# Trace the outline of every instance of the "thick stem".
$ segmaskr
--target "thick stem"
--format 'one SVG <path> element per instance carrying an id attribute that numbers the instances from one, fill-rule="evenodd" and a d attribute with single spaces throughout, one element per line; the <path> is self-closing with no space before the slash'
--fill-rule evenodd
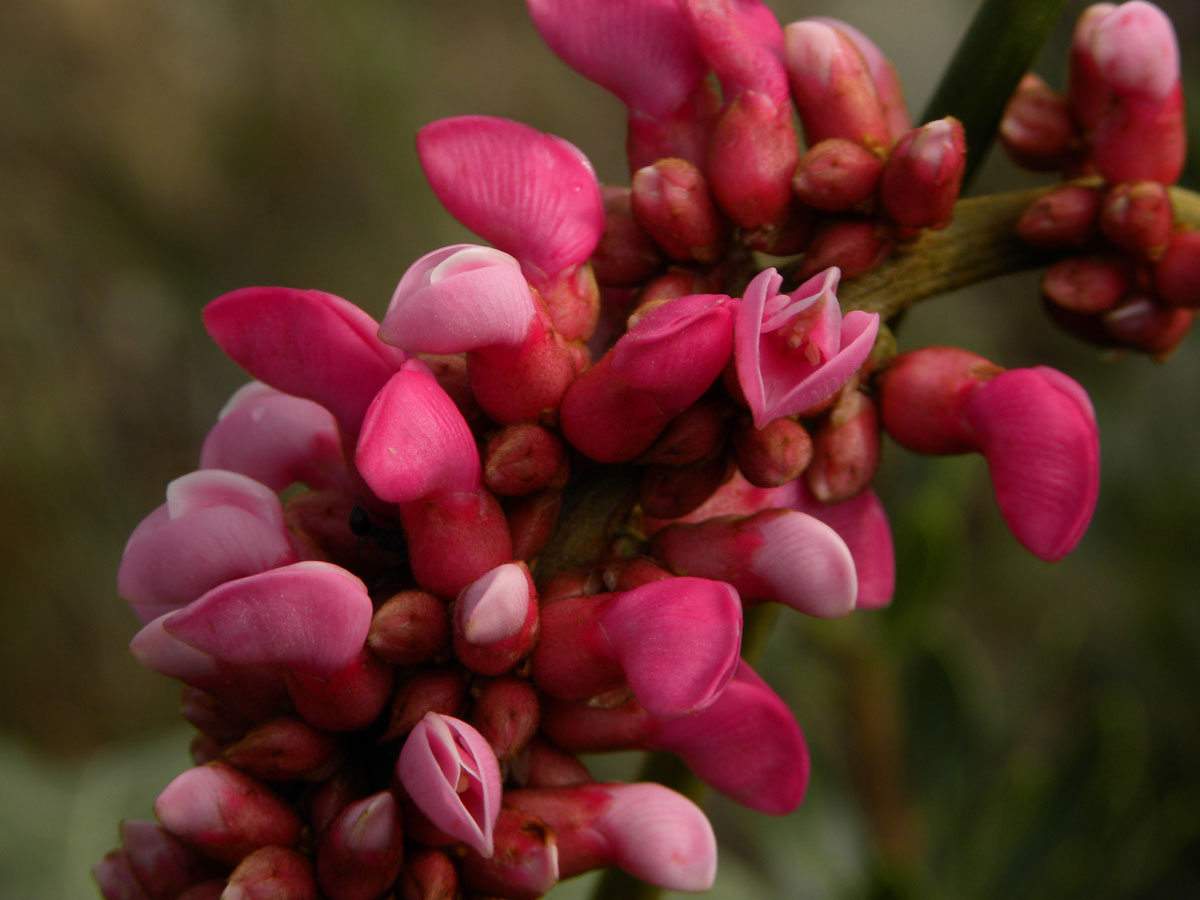
<path id="1" fill-rule="evenodd" d="M 918 301 L 1007 274 L 1036 268 L 1058 258 L 1058 253 L 1034 250 L 1017 239 L 1014 228 L 1021 214 L 1034 199 L 1053 188 L 1040 188 L 962 199 L 956 205 L 953 223 L 941 231 L 924 231 L 917 240 L 898 249 L 888 260 L 870 272 L 843 285 L 837 292 L 844 310 L 858 309 L 880 313 L 885 322 Z M 1200 228 L 1200 194 L 1177 186 L 1169 189 L 1178 222 Z"/>

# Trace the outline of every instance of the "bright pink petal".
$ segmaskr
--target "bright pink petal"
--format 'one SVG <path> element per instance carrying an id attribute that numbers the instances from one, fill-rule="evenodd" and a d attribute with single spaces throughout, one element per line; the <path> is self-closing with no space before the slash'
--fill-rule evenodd
<path id="1" fill-rule="evenodd" d="M 429 711 L 406 740 L 397 763 L 397 773 L 410 798 L 437 828 L 468 845 L 486 858 L 493 853 L 493 829 L 500 809 L 501 785 L 499 767 L 492 749 L 476 730 L 458 719 Z"/>
<path id="2" fill-rule="evenodd" d="M 337 421 L 327 409 L 313 401 L 283 393 L 259 382 L 251 382 L 235 392 L 221 412 L 217 422 L 206 437 L 200 454 L 200 468 L 229 470 L 248 476 L 278 492 L 299 481 L 315 491 L 342 487 L 348 484 Z"/>
<path id="3" fill-rule="evenodd" d="M 736 591 L 726 583 L 699 578 L 666 578 L 620 594 L 601 618 L 601 627 L 639 703 L 654 715 L 669 717 L 691 713 L 712 703 L 732 676 L 739 658 L 742 621 L 741 604 Z"/>
<path id="4" fill-rule="evenodd" d="M 594 172 L 580 151 L 564 140 L 510 120 L 484 116 L 463 116 L 436 121 L 421 129 L 416 140 L 419 158 L 432 188 L 447 210 L 467 227 L 548 279 L 570 266 L 587 261 L 605 228 L 604 206 Z"/>
<path id="5" fill-rule="evenodd" d="M 842 503 L 824 504 L 812 497 L 801 478 L 786 487 L 794 489 L 794 498 L 788 505 L 795 510 L 816 517 L 831 527 L 845 543 L 853 559 L 858 583 L 855 607 L 860 608 L 875 608 L 890 604 L 895 588 L 895 562 L 893 542 L 886 512 L 877 495 L 869 489 Z"/>
<path id="6" fill-rule="evenodd" d="M 576 71 L 614 93 L 633 110 L 657 118 L 670 114 L 685 102 L 705 77 L 708 67 L 696 48 L 694 34 L 677 0 L 612 0 L 603 3 L 592 0 L 525 0 L 535 26 L 550 48 Z"/>
<path id="7" fill-rule="evenodd" d="M 537 312 L 530 290 L 516 259 L 500 250 L 476 245 L 460 244 L 433 251 L 417 260 L 405 273 L 395 291 L 379 330 L 383 340 L 408 352 L 453 353 L 493 346 L 518 346 L 525 340 Z"/>
<path id="8" fill-rule="evenodd" d="M 1122 4 L 1097 21 L 1090 37 L 1090 50 L 1099 73 L 1109 87 L 1118 94 L 1158 101 L 1165 99 L 1180 79 L 1179 49 L 1173 25 L 1165 13 L 1155 5 L 1138 0 Z"/>
<path id="9" fill-rule="evenodd" d="M 786 71 L 783 65 L 783 33 L 778 21 L 768 7 L 757 0 L 684 0 L 683 5 L 686 9 L 701 52 L 718 77 L 727 103 L 743 92 L 753 90 L 768 97 L 776 109 L 787 109 L 790 121 L 789 89 Z"/>
<path id="10" fill-rule="evenodd" d="M 998 506 L 1011 531 L 1024 546 L 1039 557 L 1052 561 L 1062 558 L 1077 544 L 1091 519 L 1098 493 L 1099 467 L 1098 429 L 1089 403 L 1084 407 L 1079 398 L 1082 388 L 1063 389 L 1065 374 L 1048 379 L 1036 369 L 1020 369 L 1003 372 L 981 386 L 965 404 L 962 414 L 978 438 L 980 450 L 986 457 Z"/>
<path id="11" fill-rule="evenodd" d="M 477 492 L 481 484 L 482 467 L 474 439 L 461 413 L 424 364 L 411 359 L 381 389 L 364 418 L 356 453 L 357 469 L 378 498 L 402 504 L 443 491 Z"/>
<path id="12" fill-rule="evenodd" d="M 810 757 L 802 732 L 784 701 L 744 662 L 740 662 L 735 675 L 716 702 L 698 715 L 662 722 L 652 742 L 654 747 L 678 753 L 692 771 L 713 788 L 752 809 L 772 815 L 789 815 L 801 803 L 810 777 Z"/>
<path id="13" fill-rule="evenodd" d="M 491 645 L 517 634 L 525 623 L 529 613 L 529 605 L 532 599 L 529 580 L 521 566 L 514 563 L 507 563 L 492 570 L 468 586 L 460 597 L 456 615 L 460 616 L 463 635 L 468 642 L 475 645 Z"/>
<path id="14" fill-rule="evenodd" d="M 373 397 L 404 360 L 403 353 L 382 343 L 376 335 L 378 325 L 368 314 L 342 298 L 324 292 L 273 287 L 251 287 L 228 293 L 208 303 L 203 314 L 205 326 L 218 345 L 250 375 L 284 392 L 314 400 L 333 413 L 344 430 L 355 435 Z"/>

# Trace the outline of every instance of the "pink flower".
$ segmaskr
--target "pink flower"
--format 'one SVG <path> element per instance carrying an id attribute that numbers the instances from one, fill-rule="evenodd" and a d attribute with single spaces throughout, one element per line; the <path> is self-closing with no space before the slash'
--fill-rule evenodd
<path id="1" fill-rule="evenodd" d="M 200 458 L 200 469 L 224 469 L 248 476 L 276 491 L 281 491 L 298 481 L 313 490 L 346 489 L 349 485 L 337 421 L 329 411 L 316 402 L 284 393 L 259 382 L 251 382 L 236 391 L 219 414 L 218 420 L 205 439 Z"/>
<path id="2" fill-rule="evenodd" d="M 486 740 L 470 725 L 452 717 L 429 712 L 411 732 L 402 749 L 396 767 L 398 777 L 413 802 L 436 827 L 487 857 L 493 853 L 493 829 L 500 809 L 501 781 L 497 760 Z"/>
<path id="3" fill-rule="evenodd" d="M 777 293 L 783 280 L 773 268 L 762 271 L 749 284 L 738 308 L 735 326 L 734 357 L 738 381 L 753 415 L 756 427 L 761 428 L 778 416 L 796 414 L 832 396 L 862 365 L 873 347 L 879 321 L 878 314 L 852 311 L 843 318 L 835 293 L 840 273 L 834 267 L 808 280 L 790 295 Z"/>
<path id="4" fill-rule="evenodd" d="M 506 793 L 505 804 L 536 816 L 556 830 L 560 876 L 566 878 L 607 865 L 616 865 L 637 878 L 670 890 L 700 892 L 710 889 L 716 875 L 717 849 L 712 827 L 702 811 L 691 800 L 657 783 L 631 784 L 592 784 L 569 787 L 514 790 Z"/>
<path id="5" fill-rule="evenodd" d="M 403 353 L 381 342 L 376 335 L 379 326 L 367 313 L 340 297 L 325 292 L 272 287 L 250 287 L 228 293 L 208 303 L 203 314 L 205 326 L 218 345 L 249 374 L 279 390 L 316 401 L 331 412 L 347 434 L 356 435 L 369 403 L 394 371 L 405 361 Z"/>
<path id="6" fill-rule="evenodd" d="M 126 545 L 118 572 L 118 590 L 144 622 L 180 608 L 223 583 L 297 561 L 287 532 L 279 499 L 271 489 L 241 474 L 208 468 L 179 478 L 168 484 L 166 501 L 137 526 Z"/>

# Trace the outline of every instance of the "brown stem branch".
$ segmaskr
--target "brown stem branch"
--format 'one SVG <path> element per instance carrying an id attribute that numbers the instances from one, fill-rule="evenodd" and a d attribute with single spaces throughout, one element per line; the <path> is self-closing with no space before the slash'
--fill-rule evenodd
<path id="1" fill-rule="evenodd" d="M 1036 268 L 1055 259 L 1056 255 L 1028 247 L 1015 237 L 1015 224 L 1027 205 L 1052 188 L 1039 188 L 963 199 L 957 203 L 953 223 L 941 231 L 925 231 L 917 240 L 898 249 L 893 256 L 874 270 L 841 286 L 838 293 L 843 308 L 879 312 L 885 322 L 916 302 L 1006 274 Z M 1200 194 L 1177 186 L 1169 189 L 1178 222 L 1200 228 Z"/>

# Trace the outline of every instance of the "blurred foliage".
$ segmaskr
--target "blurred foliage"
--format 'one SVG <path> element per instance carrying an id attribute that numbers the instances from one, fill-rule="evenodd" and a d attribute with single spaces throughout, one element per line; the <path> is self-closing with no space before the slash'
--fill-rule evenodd
<path id="1" fill-rule="evenodd" d="M 246 284 L 282 284 L 331 290 L 379 315 L 400 272 L 420 253 L 467 236 L 436 204 L 417 167 L 412 134 L 430 119 L 473 111 L 511 117 L 565 136 L 589 153 L 603 181 L 624 181 L 622 111 L 611 97 L 563 68 L 539 42 L 519 3 L 292 0 L 45 0 L 0 5 L 0 541 L 6 583 L 0 631 L 0 895 L 87 897 L 85 868 L 115 842 L 119 816 L 148 816 L 154 795 L 186 762 L 172 686 L 138 668 L 123 650 L 137 623 L 114 594 L 115 569 L 127 533 L 161 498 L 165 482 L 192 469 L 204 431 L 242 377 L 206 339 L 197 314 L 209 297 Z M 797 814 L 777 822 L 711 798 L 724 857 L 715 897 L 1188 897 L 1200 894 L 1200 788 L 1195 700 L 1200 681 L 1200 575 L 1198 571 L 1200 342 L 1193 334 L 1165 367 L 1135 356 L 1110 360 L 1054 331 L 1039 313 L 1035 277 L 1019 276 L 916 308 L 899 330 L 902 347 L 955 342 L 1010 366 L 1051 363 L 1073 374 L 1091 391 L 1101 424 L 1104 477 L 1097 517 L 1078 551 L 1054 567 L 1027 556 L 1003 530 L 979 459 L 921 459 L 889 446 L 879 484 L 896 532 L 900 589 L 892 609 L 828 623 L 781 616 L 763 667 L 804 725 L 815 756 L 810 794 Z M 914 109 L 921 108 L 971 14 L 971 4 L 934 0 L 899 4 L 773 1 L 782 19 L 835 14 L 868 31 L 898 65 Z M 1200 96 L 1200 3 L 1164 2 L 1180 30 L 1189 97 Z M 1037 67 L 1060 86 L 1070 25 L 1083 4 L 1073 2 Z M 1036 184 L 992 152 L 975 191 Z M 1192 111 L 1193 147 L 1200 145 L 1200 114 Z M 1200 186 L 1195 152 L 1185 182 Z"/>

